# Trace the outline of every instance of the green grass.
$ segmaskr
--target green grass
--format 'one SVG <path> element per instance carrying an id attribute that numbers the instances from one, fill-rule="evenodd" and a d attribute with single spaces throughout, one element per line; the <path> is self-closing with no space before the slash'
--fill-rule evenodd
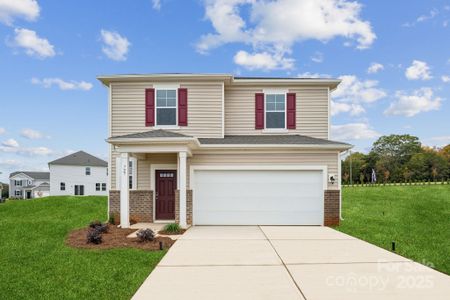
<path id="1" fill-rule="evenodd" d="M 450 275 L 450 186 L 446 185 L 431 186 L 391 186 L 369 187 L 343 187 L 343 214 L 344 220 L 336 229 L 372 243 L 386 249 L 391 250 L 391 242 L 396 241 L 396 252 L 401 255 L 432 267 Z"/>
<path id="2" fill-rule="evenodd" d="M 0 206 L 0 298 L 5 299 L 129 299 L 163 256 L 165 251 L 152 252 L 129 248 L 105 250 L 94 250 L 74 249 L 64 245 L 65 237 L 72 229 L 84 227 L 93 219 L 106 220 L 107 197 L 50 197 L 30 201 L 8 201 Z"/>

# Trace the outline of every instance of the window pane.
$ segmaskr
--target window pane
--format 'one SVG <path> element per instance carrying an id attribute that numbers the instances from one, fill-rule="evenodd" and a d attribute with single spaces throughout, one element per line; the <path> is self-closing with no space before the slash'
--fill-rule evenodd
<path id="1" fill-rule="evenodd" d="M 284 111 L 285 109 L 285 105 L 284 101 L 282 102 L 277 102 L 276 105 L 276 110 L 279 111 Z"/>
<path id="2" fill-rule="evenodd" d="M 165 99 L 166 97 L 166 90 L 157 90 L 157 98 Z"/>
<path id="3" fill-rule="evenodd" d="M 276 101 L 279 102 L 284 102 L 285 95 L 283 94 L 279 94 L 277 95 L 276 96 Z"/>
<path id="4" fill-rule="evenodd" d="M 176 91 L 174 90 L 167 90 L 167 98 L 171 98 L 175 99 L 176 95 Z"/>
<path id="5" fill-rule="evenodd" d="M 174 108 L 158 108 L 157 111 L 157 125 L 176 125 L 176 109 Z"/>
<path id="6" fill-rule="evenodd" d="M 275 110 L 275 103 L 271 102 L 267 102 L 266 105 L 266 110 L 271 111 L 271 110 Z"/>
<path id="7" fill-rule="evenodd" d="M 283 112 L 267 112 L 266 115 L 266 128 L 285 128 L 285 113 Z"/>
<path id="8" fill-rule="evenodd" d="M 266 97 L 266 102 L 275 102 L 275 95 L 271 94 L 268 94 Z"/>
<path id="9" fill-rule="evenodd" d="M 175 107 L 176 105 L 176 100 L 175 98 L 171 99 L 173 98 L 168 98 L 167 101 L 167 106 L 170 107 Z"/>
<path id="10" fill-rule="evenodd" d="M 157 107 L 165 107 L 166 105 L 166 99 L 164 98 L 157 98 Z"/>

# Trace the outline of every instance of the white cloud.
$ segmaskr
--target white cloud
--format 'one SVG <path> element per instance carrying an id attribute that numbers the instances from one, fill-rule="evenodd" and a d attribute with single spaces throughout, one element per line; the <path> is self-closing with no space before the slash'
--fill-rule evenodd
<path id="1" fill-rule="evenodd" d="M 430 69 L 426 62 L 421 61 L 417 60 L 414 60 L 411 66 L 406 69 L 405 74 L 406 78 L 410 80 L 428 80 L 432 78 L 430 71 Z"/>
<path id="2" fill-rule="evenodd" d="M 424 141 L 425 144 L 432 147 L 436 146 L 437 147 L 442 147 L 447 145 L 450 144 L 450 135 L 448 136 L 437 136 L 426 139 Z"/>
<path id="3" fill-rule="evenodd" d="M 0 135 L 4 134 L 6 131 L 4 128 L 0 127 Z"/>
<path id="4" fill-rule="evenodd" d="M 368 124 L 364 123 L 348 123 L 350 124 L 336 125 L 331 125 L 331 133 L 332 139 L 345 141 L 360 140 L 373 139 L 379 137 L 381 134 L 371 128 Z"/>
<path id="5" fill-rule="evenodd" d="M 331 104 L 331 111 L 332 115 L 336 115 L 340 113 L 348 113 L 353 116 L 359 115 L 365 112 L 364 104 L 365 105 L 376 102 L 386 96 L 386 92 L 378 87 L 378 81 L 374 80 L 360 80 L 354 75 L 344 75 L 339 77 L 341 82 L 336 90 L 332 94 L 333 100 Z"/>
<path id="6" fill-rule="evenodd" d="M 31 148 L 23 147 L 16 147 L 4 146 L 0 146 L 0 152 L 10 153 L 14 153 L 19 155 L 30 156 L 44 156 L 52 154 L 53 152 L 52 150 L 46 147 L 29 147 Z"/>
<path id="7" fill-rule="evenodd" d="M 152 5 L 153 9 L 158 10 L 162 9 L 161 8 L 161 0 L 152 0 Z"/>
<path id="8" fill-rule="evenodd" d="M 450 81 L 450 76 L 446 75 L 442 75 L 444 76 L 441 76 L 441 80 L 445 83 L 449 83 Z"/>
<path id="9" fill-rule="evenodd" d="M 323 53 L 319 52 L 315 52 L 313 56 L 311 56 L 311 60 L 316 63 L 322 63 L 324 61 L 324 57 Z"/>
<path id="10" fill-rule="evenodd" d="M 42 133 L 36 130 L 31 129 L 27 128 L 28 129 L 23 129 L 21 132 L 21 136 L 26 138 L 29 139 L 37 139 L 48 138 L 50 137 L 46 136 Z"/>
<path id="11" fill-rule="evenodd" d="M 18 148 L 19 147 L 19 143 L 15 140 L 11 138 L 12 139 L 9 139 L 3 142 L 2 145 L 8 147 L 14 148 Z"/>
<path id="12" fill-rule="evenodd" d="M 425 14 L 418 16 L 415 20 L 411 22 L 407 22 L 401 25 L 404 27 L 414 27 L 416 24 L 425 22 L 426 21 L 433 19 L 439 14 L 439 11 L 435 8 L 431 10 L 426 14 Z M 445 7 L 444 8 L 445 10 Z"/>
<path id="13" fill-rule="evenodd" d="M 384 111 L 385 115 L 400 115 L 410 117 L 422 112 L 426 112 L 439 109 L 442 101 L 440 97 L 433 96 L 433 90 L 430 88 L 425 88 L 425 87 L 413 91 L 412 94 L 407 94 L 403 91 L 397 91 L 396 96 L 397 100 L 390 104 L 389 108 Z"/>
<path id="14" fill-rule="evenodd" d="M 369 67 L 367 71 L 367 73 L 371 74 L 378 73 L 378 72 L 383 70 L 384 68 L 384 66 L 383 65 L 379 63 L 373 62 Z"/>
<path id="15" fill-rule="evenodd" d="M 8 159 L 6 160 L 0 160 L 0 166 L 9 167 L 16 167 L 22 164 L 22 162 L 17 160 L 12 159 Z"/>
<path id="16" fill-rule="evenodd" d="M 245 51 L 241 50 L 234 55 L 234 62 L 238 65 L 250 70 L 259 69 L 268 71 L 278 69 L 293 69 L 293 59 L 283 57 L 282 55 L 272 54 L 267 52 L 257 53 L 249 53 Z"/>
<path id="17" fill-rule="evenodd" d="M 371 103 L 375 102 L 387 95 L 382 89 L 378 88 L 378 81 L 374 80 L 360 80 L 354 75 L 344 75 L 339 77 L 341 80 L 341 82 L 337 89 L 333 93 L 333 97 L 342 101 L 356 102 Z"/>
<path id="18" fill-rule="evenodd" d="M 206 53 L 212 49 L 228 43 L 242 43 L 252 45 L 254 53 L 264 53 L 294 61 L 290 58 L 283 58 L 291 53 L 292 47 L 295 43 L 307 40 L 317 40 L 325 42 L 337 37 L 342 37 L 352 40 L 356 40 L 357 48 L 362 49 L 370 47 L 376 37 L 369 22 L 361 19 L 360 14 L 361 6 L 358 2 L 345 0 L 290 0 L 268 1 L 242 0 L 204 0 L 205 10 L 205 18 L 211 22 L 215 32 L 202 35 L 196 46 L 199 53 Z M 247 23 L 241 10 L 248 12 L 250 16 Z M 285 67 L 289 69 L 291 65 L 286 63 Z"/>
<path id="19" fill-rule="evenodd" d="M 40 85 L 46 88 L 50 88 L 54 85 L 58 86 L 59 89 L 64 90 L 80 90 L 87 91 L 91 89 L 92 89 L 93 85 L 91 83 L 83 81 L 73 81 L 75 80 L 66 81 L 62 79 L 58 78 L 46 78 L 40 79 L 36 78 L 32 78 L 31 81 L 32 84 Z"/>
<path id="20" fill-rule="evenodd" d="M 24 49 L 26 54 L 30 56 L 41 58 L 54 57 L 56 53 L 53 46 L 47 39 L 39 37 L 36 32 L 28 29 L 20 28 L 15 28 L 15 36 L 12 42 L 9 43 L 10 46 L 15 47 L 19 47 Z"/>
<path id="21" fill-rule="evenodd" d="M 365 112 L 365 111 L 364 107 L 360 104 L 355 103 L 351 103 L 339 102 L 331 101 L 331 114 L 332 116 L 336 115 L 340 113 L 348 113 L 353 116 L 356 116 L 361 114 Z"/>
<path id="22" fill-rule="evenodd" d="M 7 25 L 12 25 L 14 19 L 19 18 L 24 19 L 28 21 L 32 21 L 36 20 L 40 12 L 40 8 L 36 0 L 0 0 L 0 22 L 1 22 Z"/>
<path id="23" fill-rule="evenodd" d="M 103 30 L 102 28 L 101 33 L 102 41 L 104 44 L 102 48 L 103 53 L 109 58 L 116 61 L 125 61 L 127 58 L 127 54 L 129 50 L 130 43 L 126 37 L 122 36 L 118 32 Z"/>
<path id="24" fill-rule="evenodd" d="M 328 74 L 313 73 L 309 72 L 303 72 L 305 73 L 301 73 L 297 74 L 297 77 L 300 78 L 331 78 L 332 76 Z"/>

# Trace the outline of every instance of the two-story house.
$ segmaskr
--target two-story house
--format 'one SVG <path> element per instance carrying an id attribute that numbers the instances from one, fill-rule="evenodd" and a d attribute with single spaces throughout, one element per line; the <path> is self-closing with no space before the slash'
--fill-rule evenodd
<path id="1" fill-rule="evenodd" d="M 97 77 L 109 90 L 109 111 L 110 175 L 109 214 L 120 220 L 121 227 L 129 227 L 130 219 L 140 222 L 177 222 L 184 227 L 189 225 L 332 225 L 340 223 L 340 154 L 352 145 L 330 140 L 330 93 L 341 81 L 332 79 L 275 78 L 251 78 L 220 74 L 152 74 L 147 75 L 123 75 L 103 76 Z"/>
<path id="2" fill-rule="evenodd" d="M 49 195 L 50 188 L 49 185 L 50 176 L 49 172 L 16 171 L 10 174 L 9 179 L 10 182 L 9 187 L 9 197 L 19 199 L 28 199 L 44 197 Z"/>
<path id="3" fill-rule="evenodd" d="M 83 151 L 79 151 L 55 160 L 48 163 L 50 172 L 50 193 L 52 196 L 61 195 L 107 195 L 108 188 L 107 184 L 108 180 L 108 163 L 101 159 Z"/>

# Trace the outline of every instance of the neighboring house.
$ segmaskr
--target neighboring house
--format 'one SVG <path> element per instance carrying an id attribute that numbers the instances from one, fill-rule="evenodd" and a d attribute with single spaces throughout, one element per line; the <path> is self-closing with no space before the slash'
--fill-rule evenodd
<path id="1" fill-rule="evenodd" d="M 108 187 L 108 168 L 108 163 L 105 161 L 87 153 L 82 151 L 80 151 L 48 163 L 50 171 L 50 193 L 52 196 L 61 195 L 107 195 Z"/>
<path id="2" fill-rule="evenodd" d="M 340 153 L 349 149 L 351 145 L 330 140 L 330 93 L 341 81 L 332 79 L 275 78 L 250 78 L 227 75 L 187 74 L 151 74 L 147 75 L 122 75 L 102 76 L 98 78 L 109 90 L 109 110 L 110 176 L 109 213 L 125 227 L 130 226 L 130 219 L 139 222 L 177 222 L 184 227 L 188 225 L 334 225 L 340 222 Z"/>
<path id="3" fill-rule="evenodd" d="M 40 172 L 22 171 L 18 171 L 10 174 L 9 181 L 10 179 L 9 190 L 9 198 L 24 199 L 28 199 L 44 197 L 49 196 L 50 188 L 49 184 L 50 176 L 50 172 Z"/>

